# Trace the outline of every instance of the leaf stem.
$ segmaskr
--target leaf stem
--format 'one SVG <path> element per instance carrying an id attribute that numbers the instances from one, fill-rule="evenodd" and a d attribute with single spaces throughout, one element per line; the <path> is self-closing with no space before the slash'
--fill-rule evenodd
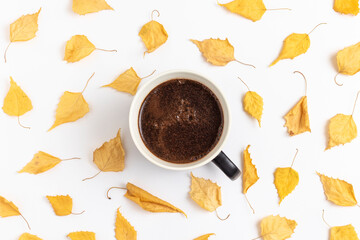
<path id="1" fill-rule="evenodd" d="M 256 68 L 254 65 L 242 62 L 236 59 L 235 60 L 235 61 L 246 66 L 250 66 L 254 68 Z"/>
<path id="2" fill-rule="evenodd" d="M 70 214 L 75 215 L 80 215 L 84 213 L 85 211 L 84 209 L 82 212 L 78 213 L 73 213 L 73 212 Z"/>
<path id="3" fill-rule="evenodd" d="M 299 71 L 295 71 L 293 72 L 294 74 L 297 73 L 301 74 L 305 81 L 305 96 L 307 96 L 307 80 L 303 73 Z"/>
<path id="4" fill-rule="evenodd" d="M 91 177 L 85 178 L 81 181 L 84 181 L 89 180 L 94 178 L 102 172 L 101 170 L 93 176 Z"/>
<path id="5" fill-rule="evenodd" d="M 355 101 L 352 112 L 351 117 L 354 113 L 357 101 L 360 91 L 358 91 L 356 97 Z"/>
<path id="6" fill-rule="evenodd" d="M 61 159 L 59 160 L 64 161 L 73 160 L 78 159 L 82 159 L 78 157 L 72 157 L 74 158 Z"/>
<path id="7" fill-rule="evenodd" d="M 293 159 L 292 163 L 290 167 L 291 169 L 293 166 L 294 162 L 299 150 L 297 149 L 296 148 L 296 152 Z"/>
<path id="8" fill-rule="evenodd" d="M 109 196 L 109 191 L 112 189 L 118 189 L 127 190 L 127 188 L 121 187 L 110 187 L 107 191 L 106 195 L 109 200 L 112 198 Z"/>
<path id="9" fill-rule="evenodd" d="M 328 24 L 326 23 L 320 23 L 314 27 L 308 34 L 309 35 L 319 26 L 324 24 Z"/>
<path id="10" fill-rule="evenodd" d="M 20 121 L 19 116 L 17 116 L 18 124 L 22 127 L 28 129 L 30 129 L 30 127 L 22 125 Z"/>
<path id="11" fill-rule="evenodd" d="M 26 223 L 29 229 L 30 231 L 31 229 L 31 228 L 28 222 L 23 215 L 19 212 L 20 215 Z"/>
<path id="12" fill-rule="evenodd" d="M 247 84 L 239 77 L 238 77 L 243 83 L 247 88 L 249 92 L 250 90 Z"/>
<path id="13" fill-rule="evenodd" d="M 155 10 L 152 11 L 151 15 L 151 19 L 153 22 L 153 16 L 154 12 L 156 12 L 158 16 L 156 17 L 160 17 L 160 12 L 159 11 L 155 9 Z"/>
<path id="14" fill-rule="evenodd" d="M 217 209 L 215 211 L 217 218 L 221 220 L 221 221 L 225 221 L 226 220 L 230 217 L 230 213 L 224 218 L 220 218 L 218 214 Z"/>
<path id="15" fill-rule="evenodd" d="M 85 86 L 81 92 L 82 94 L 84 92 L 87 87 L 89 82 L 94 75 L 96 73 L 94 72 L 87 81 Z"/>
<path id="16" fill-rule="evenodd" d="M 277 8 L 275 9 L 264 9 L 267 11 L 282 10 L 287 10 L 292 11 L 292 9 L 288 8 Z"/>
<path id="17" fill-rule="evenodd" d="M 264 236 L 260 236 L 258 237 L 251 240 L 254 240 L 259 239 L 263 237 Z"/>
<path id="18" fill-rule="evenodd" d="M 4 54 L 4 58 L 6 64 L 7 61 L 6 56 L 8 49 L 12 42 L 10 42 L 6 48 Z"/>
<path id="19" fill-rule="evenodd" d="M 343 84 L 339 84 L 336 79 L 337 79 L 337 76 L 341 73 L 339 72 L 335 75 L 334 80 L 334 82 L 339 86 L 343 86 Z"/>
<path id="20" fill-rule="evenodd" d="M 331 228 L 331 224 L 330 226 L 326 221 L 324 217 L 324 212 L 325 212 L 323 208 L 322 213 L 322 218 L 325 224 L 330 228 Z"/>
<path id="21" fill-rule="evenodd" d="M 254 209 L 250 203 L 248 199 L 246 194 L 244 194 L 245 196 L 245 198 L 249 206 L 252 210 L 253 214 L 255 214 L 255 210 Z"/>
<path id="22" fill-rule="evenodd" d="M 156 71 L 156 68 L 152 73 L 148 75 L 141 78 L 142 79 L 144 79 L 149 77 L 153 75 Z"/>
<path id="23" fill-rule="evenodd" d="M 117 50 L 115 49 L 111 50 L 99 48 L 94 48 L 97 50 L 108 52 L 117 52 Z"/>

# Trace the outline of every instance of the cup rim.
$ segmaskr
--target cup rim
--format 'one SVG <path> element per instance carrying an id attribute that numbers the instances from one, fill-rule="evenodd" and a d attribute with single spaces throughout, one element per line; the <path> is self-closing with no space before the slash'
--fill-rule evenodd
<path id="1" fill-rule="evenodd" d="M 191 70 L 179 69 L 165 71 L 153 77 L 147 82 L 139 88 L 132 101 L 129 112 L 129 124 L 130 134 L 136 147 L 139 151 L 147 160 L 160 167 L 172 170 L 187 170 L 196 168 L 204 165 L 212 161 L 221 151 L 221 149 L 228 135 L 230 127 L 230 112 L 224 95 L 218 86 L 207 76 Z M 218 99 L 223 112 L 224 124 L 223 130 L 220 138 L 214 148 L 207 154 L 199 160 L 189 163 L 181 164 L 168 162 L 159 158 L 148 149 L 143 142 L 139 130 L 138 126 L 139 108 L 135 108 L 137 104 L 141 107 L 144 100 L 153 89 L 163 83 L 178 77 L 169 77 L 167 80 L 161 81 L 150 88 L 149 86 L 153 85 L 156 80 L 168 75 L 174 75 L 186 74 L 193 75 L 205 80 L 206 84 L 197 80 L 189 78 L 191 80 L 201 83 L 210 89 Z M 136 110 L 136 118 L 132 119 Z M 137 140 L 139 136 L 140 141 Z"/>

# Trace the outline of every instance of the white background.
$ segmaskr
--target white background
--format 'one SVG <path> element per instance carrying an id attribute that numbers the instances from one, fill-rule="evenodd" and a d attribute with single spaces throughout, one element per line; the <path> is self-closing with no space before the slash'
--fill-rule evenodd
<path id="1" fill-rule="evenodd" d="M 4 51 L 9 41 L 9 25 L 23 14 L 33 13 L 42 7 L 39 19 L 39 30 L 36 37 L 30 41 L 13 43 L 8 50 L 8 64 L 0 59 L 0 99 L 4 99 L 9 87 L 9 75 L 13 78 L 32 100 L 34 109 L 19 118 L 22 123 L 31 127 L 30 131 L 19 127 L 15 117 L 9 117 L 0 110 L 0 195 L 15 203 L 32 226 L 31 233 L 50 240 L 66 239 L 68 232 L 83 230 L 95 231 L 97 239 L 114 239 L 114 226 L 117 207 L 121 207 L 121 212 L 138 231 L 138 239 L 177 240 L 192 239 L 202 234 L 213 232 L 217 234 L 210 239 L 251 239 L 259 236 L 259 222 L 264 216 L 280 214 L 299 223 L 291 239 L 328 239 L 329 228 L 322 222 L 321 213 L 325 208 L 327 221 L 334 226 L 352 223 L 360 234 L 359 207 L 339 207 L 327 201 L 316 171 L 353 183 L 356 194 L 360 198 L 359 151 L 359 139 L 354 139 L 352 143 L 326 151 L 328 120 L 338 113 L 351 114 L 356 93 L 360 88 L 359 74 L 351 77 L 339 75 L 338 80 L 345 82 L 343 87 L 336 86 L 332 80 L 337 71 L 335 57 L 337 51 L 360 41 L 360 17 L 342 16 L 332 10 L 333 0 L 282 0 L 264 1 L 267 8 L 289 7 L 293 11 L 269 11 L 256 23 L 229 12 L 217 5 L 215 0 L 147 1 L 129 1 L 107 0 L 116 11 L 106 11 L 80 16 L 71 11 L 71 1 L 19 0 L 3 1 L 0 10 L 0 53 Z M 218 209 L 220 216 L 232 215 L 224 222 L 217 219 L 214 213 L 206 212 L 189 198 L 190 172 L 175 172 L 159 168 L 146 161 L 135 148 L 128 129 L 128 112 L 133 96 L 100 86 L 112 81 L 121 73 L 131 66 L 143 77 L 156 69 L 157 73 L 178 68 L 193 70 L 211 77 L 227 97 L 232 117 L 232 124 L 228 140 L 223 150 L 240 168 L 242 151 L 251 143 L 250 153 L 257 168 L 260 179 L 247 193 L 257 213 L 253 215 L 242 194 L 241 179 L 232 182 L 211 163 L 194 171 L 194 175 L 212 179 L 222 187 L 223 206 Z M 114 137 L 119 127 L 126 152 L 126 166 L 123 172 L 100 174 L 97 178 L 84 182 L 80 181 L 99 171 L 92 161 L 92 152 L 104 142 Z M 124 186 L 127 182 L 131 182 L 184 210 L 188 215 L 187 219 L 179 214 L 146 212 L 123 196 L 124 191 L 114 190 L 110 201 L 104 195 L 110 186 Z M 93 72 L 97 72 L 83 94 L 91 109 L 87 115 L 74 123 L 64 124 L 47 133 L 53 122 L 58 101 L 64 91 L 81 91 L 87 79 Z M 256 70 L 233 62 L 224 67 L 213 66 L 206 62 L 190 38 L 201 40 L 212 37 L 227 38 L 234 45 L 236 59 L 257 65 Z M 282 118 L 304 93 L 304 82 L 300 75 L 293 75 L 294 70 L 302 71 L 308 79 L 308 103 L 312 132 L 289 138 Z M 311 46 L 307 53 L 292 60 L 283 60 L 271 68 L 267 67 L 280 53 L 283 39 L 291 33 L 307 33 L 320 22 L 327 22 L 311 34 Z M 169 35 L 168 41 L 156 51 L 143 57 L 145 48 L 138 34 L 142 25 L 149 21 L 152 9 L 158 9 L 162 16 L 155 19 L 163 24 Z M 65 43 L 75 34 L 85 34 L 98 48 L 117 49 L 118 53 L 95 52 L 79 62 L 70 64 L 63 61 Z M 290 166 L 296 147 L 300 150 L 293 168 L 301 175 L 299 184 L 279 207 L 277 192 L 272 181 L 275 168 Z M 21 174 L 17 173 L 40 149 L 60 158 L 81 157 L 81 160 L 63 162 L 48 172 L 39 175 Z M 247 89 L 236 77 L 241 76 L 250 87 L 264 98 L 264 109 L 261 127 L 242 110 L 242 98 Z M 59 217 L 55 215 L 45 195 L 69 194 L 74 200 L 74 212 L 86 211 L 83 215 Z M 20 217 L 0 218 L 0 239 L 15 240 L 28 229 Z M 360 103 L 354 114 L 355 122 L 359 123 Z M 144 79 L 140 86 L 151 79 Z"/>

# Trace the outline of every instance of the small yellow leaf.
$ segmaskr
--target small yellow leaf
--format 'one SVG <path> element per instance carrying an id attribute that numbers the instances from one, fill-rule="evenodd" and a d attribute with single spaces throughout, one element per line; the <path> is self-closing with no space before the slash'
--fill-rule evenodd
<path id="1" fill-rule="evenodd" d="M 206 234 L 198 237 L 192 240 L 208 240 L 210 236 L 215 235 L 214 233 L 208 233 L 210 234 Z"/>
<path id="2" fill-rule="evenodd" d="M 354 227 L 350 224 L 349 225 L 332 227 L 330 231 L 330 240 L 359 240 L 359 239 L 356 232 Z"/>
<path id="3" fill-rule="evenodd" d="M 354 193 L 353 186 L 345 181 L 328 177 L 319 173 L 317 173 L 323 185 L 324 191 L 327 198 L 330 201 L 337 205 L 342 206 L 353 206 L 357 205 L 357 201 Z"/>
<path id="4" fill-rule="evenodd" d="M 71 214 L 72 212 L 73 203 L 72 198 L 68 195 L 60 195 L 56 196 L 46 196 L 52 206 L 54 211 L 56 215 L 61 216 L 66 216 Z"/>
<path id="5" fill-rule="evenodd" d="M 246 18 L 255 22 L 256 21 L 260 20 L 265 12 L 266 12 L 266 8 L 263 2 L 263 0 L 235 0 L 226 4 L 222 4 L 218 3 L 219 5 L 224 7 L 228 9 L 228 10 L 232 12 L 240 15 Z"/>
<path id="6" fill-rule="evenodd" d="M 292 136 L 306 132 L 311 132 L 310 125 L 308 110 L 307 103 L 307 96 L 303 96 L 299 101 L 284 117 L 284 118 L 286 122 L 284 126 L 287 127 L 289 135 Z"/>
<path id="7" fill-rule="evenodd" d="M 139 35 L 144 43 L 147 49 L 146 53 L 151 53 L 166 42 L 168 38 L 168 35 L 163 25 L 156 21 L 152 20 L 151 21 L 142 26 L 141 31 L 140 29 Z"/>
<path id="8" fill-rule="evenodd" d="M 117 213 L 117 215 L 115 225 L 115 236 L 117 240 L 136 240 L 137 238 L 137 233 L 133 226 L 124 218 L 118 208 Z"/>
<path id="9" fill-rule="evenodd" d="M 71 39 L 67 41 L 65 49 L 65 55 L 64 59 L 68 62 L 76 62 L 84 58 L 92 53 L 96 48 L 88 39 L 86 36 L 82 35 L 73 35 Z"/>
<path id="10" fill-rule="evenodd" d="M 74 12 L 80 15 L 84 15 L 88 13 L 92 13 L 97 12 L 104 10 L 113 10 L 113 8 L 107 4 L 108 3 L 104 0 L 73 0 L 72 8 Z"/>
<path id="11" fill-rule="evenodd" d="M 266 217 L 261 221 L 261 237 L 265 240 L 284 240 L 291 237 L 297 225 L 296 221 L 287 219 L 288 218 L 277 216 L 271 216 L 273 215 Z"/>
<path id="12" fill-rule="evenodd" d="M 257 170 L 255 166 L 254 164 L 253 166 L 252 160 L 250 156 L 250 154 L 248 150 L 250 146 L 249 144 L 243 154 L 244 163 L 243 174 L 243 193 L 246 194 L 248 190 L 252 185 L 256 183 L 259 178 L 257 174 Z"/>
<path id="13" fill-rule="evenodd" d="M 191 187 L 190 196 L 198 205 L 206 210 L 211 212 L 215 211 L 218 207 L 222 205 L 221 192 L 221 187 L 209 180 L 203 179 L 205 178 L 201 178 L 195 177 L 191 172 Z"/>
<path id="14" fill-rule="evenodd" d="M 41 8 L 40 7 L 39 11 L 33 14 L 29 14 L 25 15 L 22 16 L 10 25 L 10 40 L 11 42 L 22 41 L 27 41 L 35 37 L 38 30 L 38 16 L 41 10 Z"/>
<path id="15" fill-rule="evenodd" d="M 31 101 L 25 93 L 15 82 L 11 76 L 10 78 L 10 88 L 4 100 L 3 111 L 10 116 L 20 116 L 33 109 Z"/>
<path id="16" fill-rule="evenodd" d="M 127 183 L 126 188 L 127 188 L 127 192 L 124 196 L 137 204 L 145 210 L 147 211 L 154 212 L 162 212 L 181 213 L 185 215 L 186 217 L 186 214 L 180 209 L 161 199 L 138 187 L 130 183 Z"/>
<path id="17" fill-rule="evenodd" d="M 358 43 L 353 45 L 345 48 L 341 50 L 337 53 L 336 59 L 337 59 L 338 72 L 342 74 L 349 75 L 353 75 L 360 71 L 360 42 Z"/>
<path id="18" fill-rule="evenodd" d="M 274 174 L 274 183 L 277 189 L 280 200 L 279 203 L 280 204 L 284 198 L 292 192 L 298 184 L 299 182 L 299 177 L 298 172 L 293 169 L 289 167 L 285 168 L 277 168 Z"/>
<path id="19" fill-rule="evenodd" d="M 79 231 L 77 232 L 72 232 L 67 235 L 71 240 L 96 240 L 95 235 L 95 233 L 94 232 L 84 231 Z"/>
<path id="20" fill-rule="evenodd" d="M 39 152 L 35 154 L 33 158 L 24 168 L 17 172 L 22 173 L 26 172 L 32 174 L 37 174 L 45 172 L 54 167 L 59 163 L 62 161 L 58 158 L 44 152 L 40 151 Z"/>
<path id="21" fill-rule="evenodd" d="M 284 40 L 283 47 L 278 57 L 270 66 L 276 65 L 275 64 L 279 61 L 285 59 L 293 59 L 298 56 L 302 54 L 306 53 L 310 46 L 310 39 L 308 34 L 302 34 L 294 33 L 290 35 Z"/>
<path id="22" fill-rule="evenodd" d="M 120 75 L 119 74 L 118 78 L 111 83 L 103 87 L 110 87 L 115 89 L 118 91 L 130 93 L 131 95 L 135 95 L 136 92 L 139 84 L 140 84 L 141 80 L 141 79 L 137 74 L 133 68 L 131 66 L 131 68 L 127 70 Z"/>
<path id="23" fill-rule="evenodd" d="M 359 1 L 357 0 L 334 0 L 334 4 L 333 9 L 337 12 L 344 14 L 351 14 L 356 16 L 359 12 Z"/>
<path id="24" fill-rule="evenodd" d="M 12 202 L 8 201 L 8 200 L 1 196 L 0 197 L 0 217 L 6 217 L 17 216 L 21 216 L 24 220 L 26 223 L 29 229 L 30 229 L 30 225 L 29 224 L 22 214 L 20 212 L 16 205 Z"/>
<path id="25" fill-rule="evenodd" d="M 329 141 L 326 150 L 338 145 L 348 143 L 350 142 L 357 137 L 357 127 L 352 116 L 352 115 L 337 114 L 332 118 L 330 119 L 328 131 L 329 133 Z"/>
<path id="26" fill-rule="evenodd" d="M 18 240 L 42 240 L 42 239 L 38 237 L 35 235 L 34 235 L 27 233 L 23 233 L 19 238 Z"/>
<path id="27" fill-rule="evenodd" d="M 261 128 L 261 120 L 263 109 L 263 99 L 260 95 L 253 91 L 248 91 L 245 95 L 243 100 L 243 104 L 244 110 L 254 118 L 258 120 L 259 125 Z"/>

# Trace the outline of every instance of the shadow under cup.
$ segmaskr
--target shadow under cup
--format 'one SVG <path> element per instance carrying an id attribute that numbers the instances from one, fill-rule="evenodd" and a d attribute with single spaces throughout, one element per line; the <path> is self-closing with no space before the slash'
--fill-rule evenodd
<path id="1" fill-rule="evenodd" d="M 187 170 L 199 167 L 212 161 L 231 179 L 233 180 L 239 177 L 240 171 L 221 150 L 222 147 L 227 137 L 229 131 L 230 121 L 229 110 L 223 95 L 217 87 L 207 78 L 199 74 L 189 71 L 179 70 L 177 71 L 171 71 L 163 73 L 154 78 L 147 83 L 140 89 L 137 92 L 130 107 L 129 120 L 130 133 L 135 144 L 138 149 L 147 160 L 163 168 L 174 170 Z M 150 151 L 143 141 L 138 124 L 139 122 L 139 116 L 142 105 L 145 99 L 152 90 L 163 83 L 176 79 L 185 79 L 194 81 L 206 86 L 216 97 L 222 110 L 223 116 L 222 133 L 216 144 L 206 155 L 195 161 L 184 163 L 175 163 L 161 159 Z"/>

